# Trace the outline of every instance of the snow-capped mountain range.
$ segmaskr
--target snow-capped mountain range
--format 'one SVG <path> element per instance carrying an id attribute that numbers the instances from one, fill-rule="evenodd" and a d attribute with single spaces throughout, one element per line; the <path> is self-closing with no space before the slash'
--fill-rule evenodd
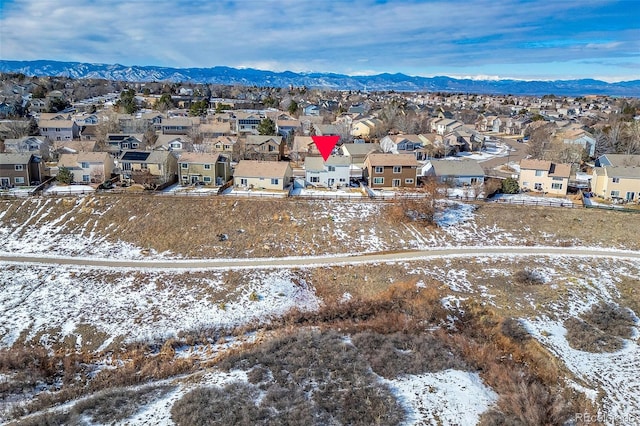
<path id="1" fill-rule="evenodd" d="M 506 79 L 458 79 L 444 76 L 428 77 L 410 76 L 403 74 L 382 74 L 366 76 L 354 76 L 330 73 L 314 73 L 276 72 L 247 68 L 240 69 L 222 66 L 207 68 L 173 68 L 153 66 L 126 66 L 118 64 L 99 64 L 42 60 L 32 61 L 22 61 L 0 60 L 0 72 L 18 72 L 30 76 L 64 76 L 79 79 L 95 78 L 135 82 L 160 81 L 267 86 L 279 87 L 298 86 L 327 89 L 380 91 L 384 90 L 407 91 L 417 91 L 527 95 L 541 95 L 550 94 L 572 96 L 595 95 L 604 95 L 628 97 L 640 97 L 640 80 L 611 83 L 592 79 L 541 81 L 530 81 Z"/>

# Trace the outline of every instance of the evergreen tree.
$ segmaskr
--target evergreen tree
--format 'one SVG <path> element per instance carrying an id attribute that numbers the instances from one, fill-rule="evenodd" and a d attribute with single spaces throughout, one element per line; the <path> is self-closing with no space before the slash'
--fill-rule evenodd
<path id="1" fill-rule="evenodd" d="M 267 117 L 261 121 L 257 128 L 258 131 L 260 135 L 275 135 L 276 133 L 275 123 L 268 117 Z"/>
<path id="2" fill-rule="evenodd" d="M 57 174 L 56 179 L 59 182 L 64 184 L 68 184 L 72 183 L 73 179 L 73 175 L 69 169 L 65 167 L 60 167 Z"/>
<path id="3" fill-rule="evenodd" d="M 517 180 L 513 178 L 510 177 L 503 180 L 502 185 L 502 192 L 506 194 L 515 194 L 519 192 L 519 185 Z"/>

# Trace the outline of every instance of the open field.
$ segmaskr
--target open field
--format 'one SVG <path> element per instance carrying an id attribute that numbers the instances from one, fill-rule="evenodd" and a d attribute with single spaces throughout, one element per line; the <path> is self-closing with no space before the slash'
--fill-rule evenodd
<path id="1" fill-rule="evenodd" d="M 7 263 L 0 270 L 0 416 L 23 418 L 18 424 L 43 424 L 44 417 L 65 425 L 85 418 L 99 424 L 111 421 L 133 424 L 191 424 L 190 412 L 241 424 L 266 424 L 275 418 L 308 424 L 346 423 L 383 424 L 561 423 L 581 413 L 607 415 L 608 424 L 640 422 L 640 337 L 637 312 L 640 307 L 640 265 L 630 260 L 553 255 L 528 257 L 481 254 L 481 246 L 578 246 L 639 250 L 639 240 L 628 230 L 640 217 L 627 213 L 578 209 L 550 209 L 484 204 L 475 209 L 453 203 L 442 215 L 449 225 L 440 227 L 391 222 L 386 215 L 387 204 L 200 199 L 179 201 L 149 197 L 109 197 L 92 196 L 83 198 L 0 201 L 0 252 L 131 259 L 219 258 L 354 253 L 474 245 L 480 252 L 475 256 L 345 265 L 251 270 L 182 271 Z M 119 399 L 131 401 L 120 409 L 109 401 Z M 211 400 L 226 410 L 208 412 Z M 349 404 L 353 400 L 372 402 L 372 407 Z M 218 233 L 228 233 L 229 241 L 217 241 Z M 604 329 L 614 340 L 602 340 Z"/>

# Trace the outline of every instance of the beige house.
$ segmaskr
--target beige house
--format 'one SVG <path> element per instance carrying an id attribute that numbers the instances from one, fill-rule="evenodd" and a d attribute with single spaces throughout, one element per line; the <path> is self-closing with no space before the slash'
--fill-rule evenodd
<path id="1" fill-rule="evenodd" d="M 165 187 L 177 181 L 177 159 L 172 152 L 166 151 L 125 151 L 119 158 L 120 171 L 122 180 L 131 181 L 141 184 L 154 189 Z"/>
<path id="2" fill-rule="evenodd" d="M 233 182 L 235 187 L 249 189 L 285 190 L 292 181 L 293 177 L 293 170 L 288 162 L 267 161 L 247 160 L 241 160 L 235 168 L 233 175 Z"/>
<path id="3" fill-rule="evenodd" d="M 92 183 L 100 183 L 110 178 L 114 168 L 114 161 L 110 154 L 106 152 L 79 152 L 74 154 L 61 154 L 58 161 L 58 170 L 62 167 L 69 169 L 73 176 L 73 182 Z"/>
<path id="4" fill-rule="evenodd" d="M 415 188 L 417 185 L 417 179 L 418 163 L 413 154 L 394 154 L 372 153 L 367 156 L 364 165 L 364 177 L 367 181 L 370 188 L 376 189 L 381 188 Z"/>
<path id="5" fill-rule="evenodd" d="M 571 169 L 571 164 L 558 164 L 550 161 L 527 159 L 523 159 L 520 163 L 520 170 L 519 183 L 520 189 L 559 195 L 566 195 Z"/>
<path id="6" fill-rule="evenodd" d="M 209 185 L 221 186 L 229 180 L 231 176 L 231 166 L 229 157 L 218 153 L 201 153 L 187 152 L 182 154 L 178 160 L 178 167 L 179 181 L 181 185 L 186 185 L 199 183 L 203 183 Z"/>
<path id="7" fill-rule="evenodd" d="M 621 199 L 627 201 L 638 201 L 640 198 L 640 166 L 603 166 L 593 168 L 593 176 L 591 182 L 592 191 L 598 196 L 607 199 Z"/>

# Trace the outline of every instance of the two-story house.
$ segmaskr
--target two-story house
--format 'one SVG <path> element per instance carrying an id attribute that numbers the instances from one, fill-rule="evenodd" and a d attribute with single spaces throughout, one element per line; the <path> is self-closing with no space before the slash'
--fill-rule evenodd
<path id="1" fill-rule="evenodd" d="M 571 165 L 542 160 L 524 159 L 520 163 L 520 168 L 519 183 L 520 189 L 559 195 L 566 195 L 571 169 Z"/>
<path id="2" fill-rule="evenodd" d="M 321 156 L 307 156 L 304 163 L 305 169 L 305 177 L 306 185 L 317 187 L 326 187 L 330 188 L 346 186 L 350 183 L 350 168 L 351 164 L 349 158 L 344 156 L 337 156 L 333 155 L 328 157 L 325 162 Z"/>
<path id="3" fill-rule="evenodd" d="M 371 153 L 366 158 L 364 164 L 364 176 L 370 188 L 376 189 L 383 188 L 415 188 L 417 185 L 417 176 L 418 162 L 413 154 L 395 154 Z"/>
<path id="4" fill-rule="evenodd" d="M 268 160 L 277 161 L 284 157 L 284 142 L 282 136 L 258 135 L 247 135 L 245 142 L 245 158 L 250 159 Z"/>
<path id="5" fill-rule="evenodd" d="M 76 154 L 61 154 L 58 161 L 58 170 L 62 167 L 67 168 L 72 173 L 74 182 L 91 183 L 100 183 L 111 177 L 114 167 L 114 162 L 113 157 L 106 152 L 80 152 Z"/>
<path id="6" fill-rule="evenodd" d="M 9 153 L 30 152 L 40 152 L 43 146 L 44 142 L 43 138 L 38 137 L 34 136 L 27 136 L 22 138 L 14 139 L 6 139 L 4 143 L 5 143 L 5 152 Z"/>
<path id="7" fill-rule="evenodd" d="M 235 129 L 238 134 L 249 134 L 258 135 L 258 127 L 263 118 L 260 114 L 255 113 L 235 112 Z"/>
<path id="8" fill-rule="evenodd" d="M 79 134 L 79 127 L 72 119 L 57 119 L 49 120 L 41 119 L 38 123 L 41 135 L 46 138 L 52 141 L 69 141 L 78 138 Z"/>
<path id="9" fill-rule="evenodd" d="M 399 135 L 387 135 L 380 140 L 380 147 L 383 152 L 400 153 L 413 153 L 414 150 L 422 148 L 423 144 L 423 140 L 418 135 L 412 134 L 401 134 Z"/>
<path id="10" fill-rule="evenodd" d="M 601 197 L 607 199 L 619 199 L 636 202 L 640 200 L 640 155 L 606 154 L 598 158 L 596 162 L 597 167 L 594 168 L 591 183 L 592 192 Z"/>
<path id="11" fill-rule="evenodd" d="M 165 187 L 177 181 L 177 159 L 172 152 L 166 151 L 124 151 L 120 157 L 118 163 L 122 180 L 135 182 L 149 188 L 160 189 Z"/>
<path id="12" fill-rule="evenodd" d="M 5 188 L 17 186 L 28 186 L 34 184 L 39 184 L 42 180 L 44 176 L 44 164 L 40 156 L 35 155 L 32 153 L 0 153 L 0 187 Z"/>
<path id="13" fill-rule="evenodd" d="M 262 189 L 283 191 L 291 184 L 293 177 L 293 170 L 289 162 L 268 161 L 246 160 L 241 160 L 236 166 L 233 175 L 233 183 L 235 187 L 246 189 Z"/>
<path id="14" fill-rule="evenodd" d="M 179 181 L 181 185 L 186 185 L 200 183 L 207 185 L 221 186 L 229 180 L 231 176 L 231 170 L 230 157 L 219 153 L 203 153 L 187 152 L 182 154 L 178 160 L 178 169 Z"/>

